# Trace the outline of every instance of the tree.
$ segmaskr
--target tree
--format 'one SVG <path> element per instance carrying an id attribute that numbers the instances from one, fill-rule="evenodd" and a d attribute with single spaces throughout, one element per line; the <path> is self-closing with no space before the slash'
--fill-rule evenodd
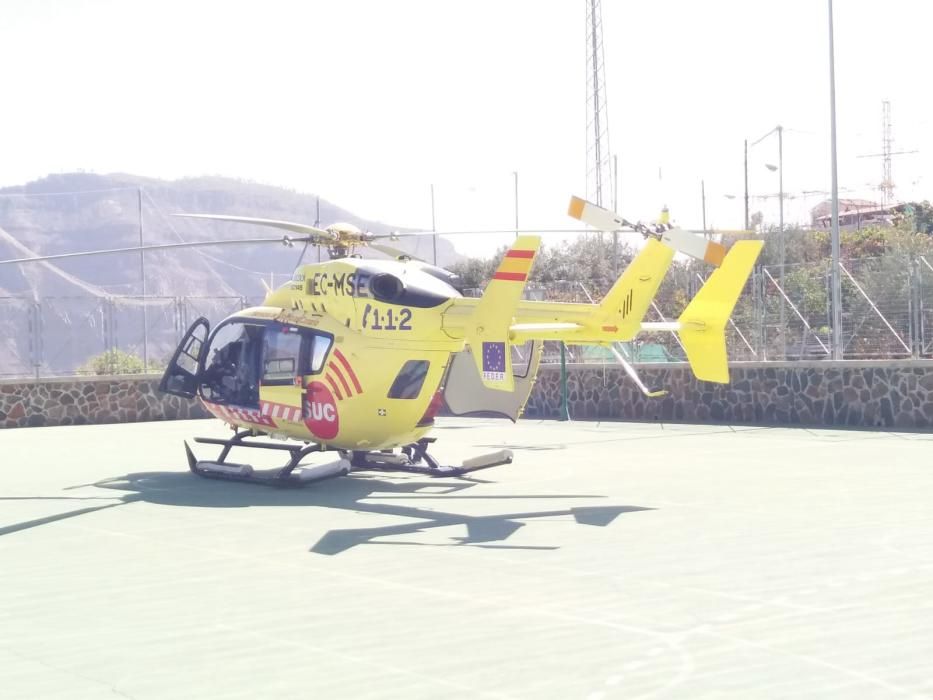
<path id="1" fill-rule="evenodd" d="M 112 349 L 91 357 L 76 370 L 81 374 L 106 375 L 141 374 L 145 372 L 143 360 L 137 355 L 125 352 L 119 349 Z M 148 372 L 160 372 L 164 370 L 164 365 L 150 359 Z"/>

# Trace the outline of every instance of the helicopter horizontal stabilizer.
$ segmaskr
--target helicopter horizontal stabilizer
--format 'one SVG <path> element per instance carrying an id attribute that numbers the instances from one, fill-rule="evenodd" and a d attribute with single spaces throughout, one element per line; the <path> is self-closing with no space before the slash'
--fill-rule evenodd
<path id="1" fill-rule="evenodd" d="M 514 391 L 510 343 L 510 327 L 513 323 L 533 263 L 540 246 L 540 238 L 536 236 L 519 236 L 504 256 L 499 266 L 485 289 L 482 297 L 474 309 L 467 327 L 466 338 L 484 385 L 489 388 L 509 392 Z"/>
<path id="2" fill-rule="evenodd" d="M 729 376 L 724 328 L 763 247 L 763 241 L 743 240 L 735 243 L 726 255 L 720 268 L 715 270 L 679 318 L 680 329 L 678 334 L 684 346 L 690 365 L 697 379 L 728 384 Z"/>

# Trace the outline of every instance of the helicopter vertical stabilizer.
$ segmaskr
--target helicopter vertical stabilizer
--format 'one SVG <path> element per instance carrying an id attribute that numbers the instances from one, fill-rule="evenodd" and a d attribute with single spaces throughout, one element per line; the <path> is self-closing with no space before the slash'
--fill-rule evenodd
<path id="1" fill-rule="evenodd" d="M 684 346 L 690 366 L 698 379 L 728 384 L 729 376 L 724 329 L 763 246 L 763 241 L 743 240 L 735 243 L 726 255 L 720 268 L 715 270 L 679 318 L 680 327 L 678 334 Z"/>
<path id="2" fill-rule="evenodd" d="M 654 239 L 650 239 L 616 282 L 599 305 L 603 330 L 611 332 L 625 338 L 633 337 L 637 333 L 651 303 L 672 262 L 675 251 L 671 248 Z"/>
<path id="3" fill-rule="evenodd" d="M 466 337 L 484 385 L 489 388 L 504 391 L 514 391 L 514 385 L 509 334 L 533 263 L 540 246 L 540 238 L 535 236 L 519 236 L 503 258 L 472 314 L 467 328 Z"/>

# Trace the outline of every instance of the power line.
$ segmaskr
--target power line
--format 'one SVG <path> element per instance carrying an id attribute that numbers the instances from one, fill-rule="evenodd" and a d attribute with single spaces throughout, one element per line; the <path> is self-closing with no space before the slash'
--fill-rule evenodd
<path id="1" fill-rule="evenodd" d="M 84 190 L 68 192 L 51 192 L 7 193 L 0 193 L 0 197 L 43 197 L 66 196 L 70 196 L 86 194 L 95 194 L 126 191 L 136 191 L 141 188 L 133 187 L 123 187 L 119 188 L 113 188 L 89 190 Z"/>

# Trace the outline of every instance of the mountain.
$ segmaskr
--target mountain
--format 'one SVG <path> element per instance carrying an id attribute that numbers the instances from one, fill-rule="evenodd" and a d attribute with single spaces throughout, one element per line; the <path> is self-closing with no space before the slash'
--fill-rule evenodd
<path id="1" fill-rule="evenodd" d="M 169 181 L 126 174 L 69 173 L 53 175 L 19 186 L 0 188 L 0 259 L 138 246 L 141 238 L 146 245 L 198 241 L 281 237 L 284 232 L 265 227 L 173 217 L 177 213 L 211 213 L 316 223 L 318 197 L 274 186 L 219 177 L 200 177 Z M 35 364 L 52 373 L 71 371 L 90 356 L 112 347 L 139 352 L 142 338 L 141 301 L 122 297 L 141 295 L 140 255 L 133 252 L 0 267 L 0 375 L 33 373 Z M 161 297 L 146 302 L 150 356 L 162 359 L 179 333 L 178 326 L 203 313 L 214 322 L 236 308 L 262 300 L 266 283 L 281 285 L 297 264 L 303 248 L 271 244 L 214 246 L 145 253 L 146 297 Z M 344 221 L 376 234 L 406 229 L 364 219 L 328 201 L 320 200 L 320 226 Z M 423 259 L 432 258 L 432 236 L 403 238 L 392 245 Z M 462 259 L 447 240 L 437 239 L 438 263 L 444 267 Z M 304 262 L 318 261 L 318 249 L 310 248 L 304 253 Z M 364 256 L 385 257 L 374 251 L 364 251 Z"/>

